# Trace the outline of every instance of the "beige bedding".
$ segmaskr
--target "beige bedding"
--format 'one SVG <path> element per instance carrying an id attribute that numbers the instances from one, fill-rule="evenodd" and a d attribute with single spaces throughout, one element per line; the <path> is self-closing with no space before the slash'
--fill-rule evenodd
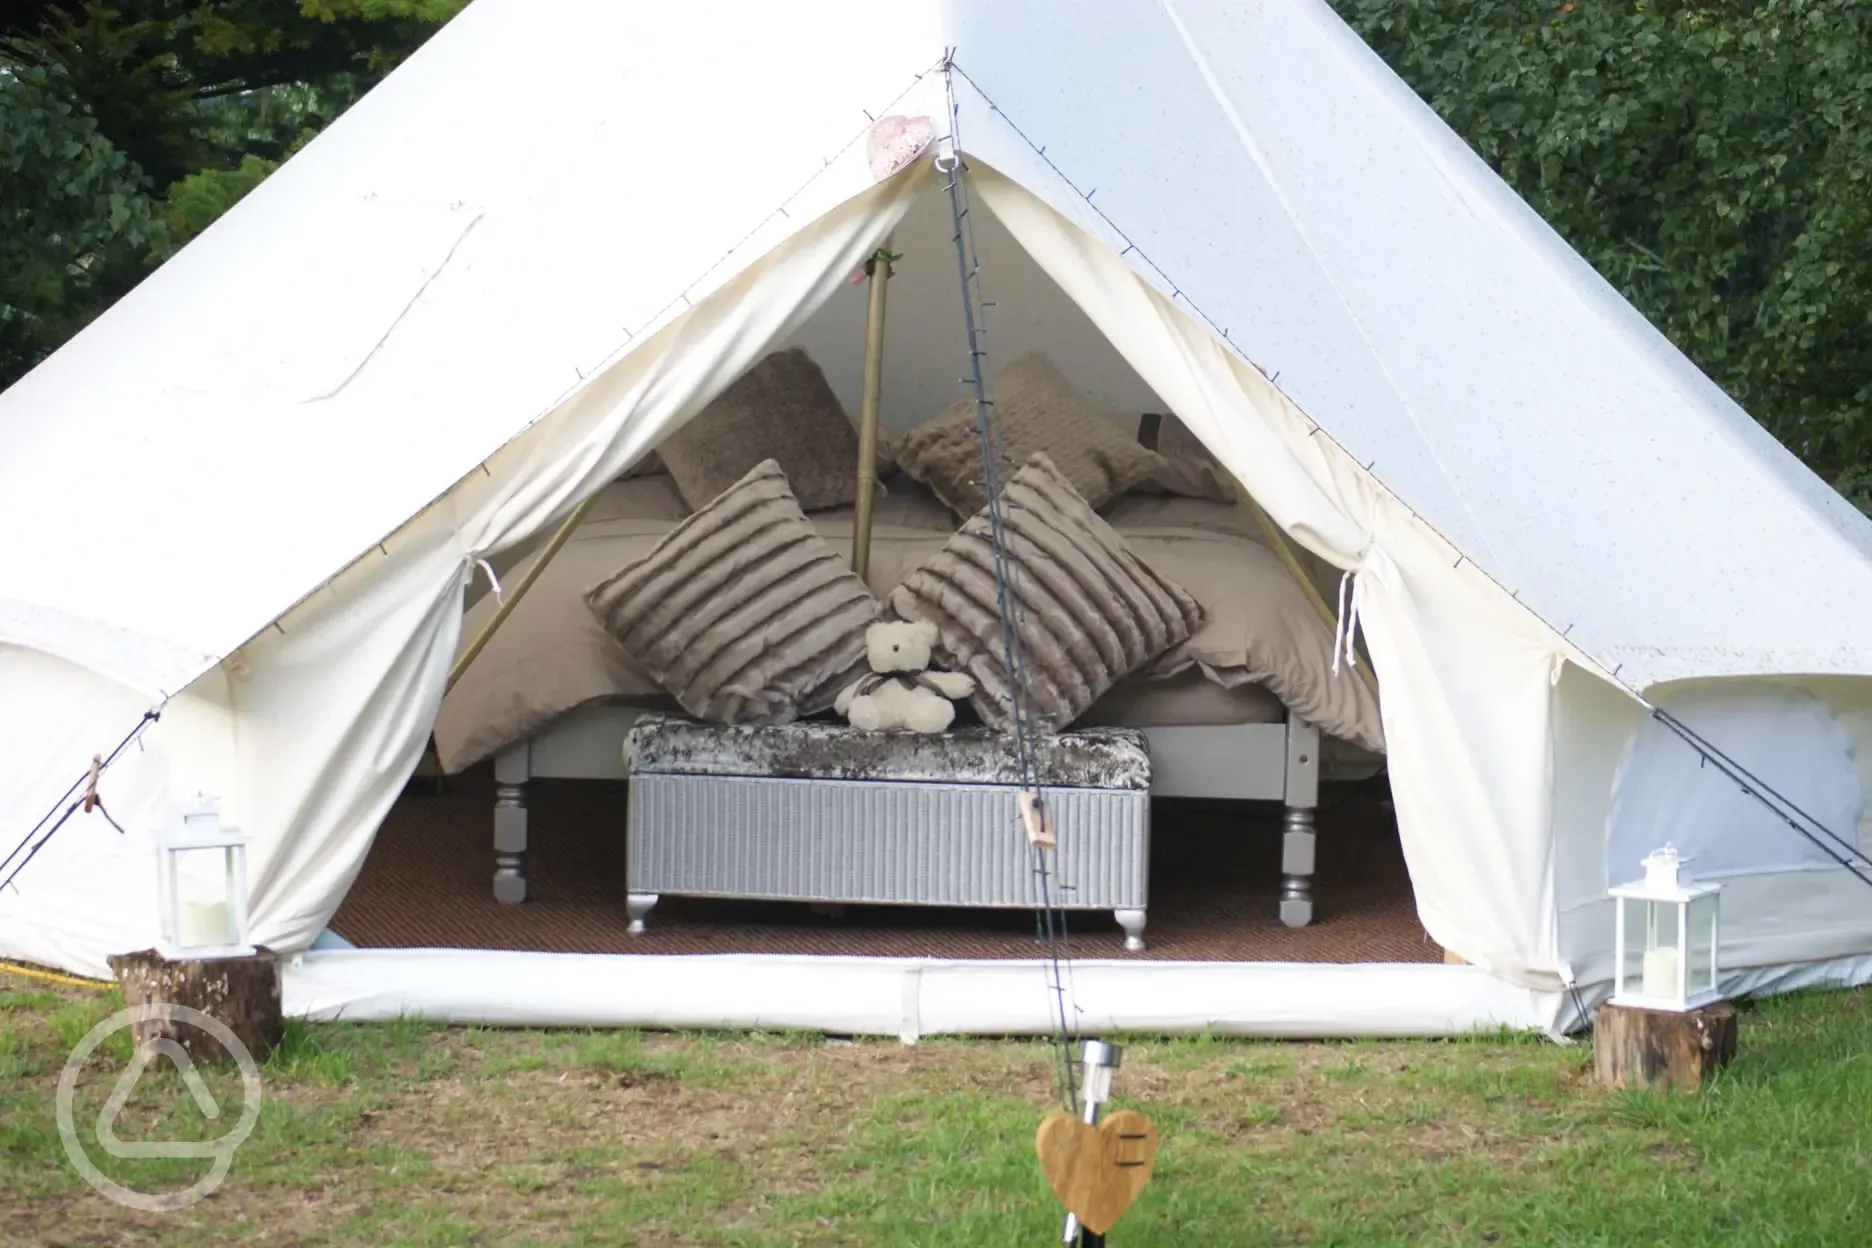
<path id="1" fill-rule="evenodd" d="M 1330 672 L 1332 635 L 1244 513 L 1229 504 L 1162 496 L 1130 496 L 1105 509 L 1105 515 L 1144 560 L 1162 569 L 1203 603 L 1209 618 L 1195 636 L 1159 661 L 1151 674 L 1176 678 L 1124 681 L 1089 711 L 1084 722 L 1148 727 L 1188 724 L 1272 722 L 1290 705 L 1328 733 L 1377 752 L 1383 748 L 1376 703 L 1362 679 Z M 462 771 L 586 702 L 609 700 L 673 710 L 674 702 L 630 662 L 582 601 L 583 591 L 650 549 L 685 513 L 667 478 L 655 476 L 615 482 L 442 704 L 434 732 L 441 762 L 447 772 Z M 914 482 L 894 476 L 875 513 L 870 586 L 884 595 L 944 545 L 956 525 L 950 510 Z M 848 549 L 852 514 L 843 509 L 811 514 L 815 526 L 833 545 Z M 463 623 L 462 646 L 466 646 L 496 607 L 490 594 L 474 604 Z"/>

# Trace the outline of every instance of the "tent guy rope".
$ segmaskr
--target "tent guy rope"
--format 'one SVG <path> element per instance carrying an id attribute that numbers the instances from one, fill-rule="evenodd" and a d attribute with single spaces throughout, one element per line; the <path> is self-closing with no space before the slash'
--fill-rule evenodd
<path id="1" fill-rule="evenodd" d="M 1064 912 L 1055 906 L 1048 858 L 1057 851 L 1057 834 L 1039 776 L 1036 737 L 1041 728 L 1029 685 L 1026 645 L 1026 600 L 1020 588 L 1021 562 L 1009 549 L 1010 512 L 1019 506 L 1002 498 L 1001 468 L 1013 465 L 1002 440 L 1000 423 L 987 381 L 987 309 L 995 305 L 982 296 L 979 255 L 974 242 L 957 103 L 950 74 L 944 72 L 950 127 L 949 150 L 934 161 L 945 179 L 952 220 L 969 360 L 969 384 L 974 402 L 1004 661 L 1009 674 L 1010 724 L 1022 790 L 1018 804 L 1041 904 L 1036 916 L 1048 968 L 1048 988 L 1055 1004 L 1053 1041 L 1058 1055 L 1062 1109 L 1042 1120 L 1036 1142 L 1043 1173 L 1068 1209 L 1061 1238 L 1067 1243 L 1102 1248 L 1105 1231 L 1134 1197 L 1149 1175 L 1148 1161 L 1120 1157 L 1106 1146 L 1111 1132 L 1093 1128 L 1117 1059 L 1116 1047 L 1087 1041 L 1083 1111 L 1073 1058 L 1077 1001 L 1071 1000 L 1071 953 Z M 1153 1155 L 1155 1138 L 1144 1115 L 1129 1109 L 1120 1135 L 1127 1141 L 1149 1139 Z M 1109 1051 L 1110 1060 L 1099 1060 L 1098 1052 Z"/>
<path id="2" fill-rule="evenodd" d="M 106 757 L 95 756 L 84 774 L 70 786 L 48 811 L 0 862 L 0 870 L 5 870 L 30 842 L 31 847 L 0 883 L 0 892 L 4 892 L 73 815 L 81 810 L 89 814 L 94 808 L 105 816 L 121 835 L 124 831 L 103 809 L 96 787 L 102 774 L 132 742 L 139 738 L 148 725 L 160 719 L 161 708 L 146 711 L 136 725 Z M 35 843 L 33 839 L 53 816 L 61 804 L 72 798 L 83 785 L 86 791 L 75 799 Z"/>
<path id="3" fill-rule="evenodd" d="M 1024 600 L 1019 591 L 1019 562 L 1010 556 L 1000 473 L 1006 458 L 987 378 L 987 309 L 994 305 L 982 296 L 979 256 L 974 244 L 960 137 L 959 114 L 951 80 L 945 72 L 946 97 L 950 116 L 949 151 L 935 157 L 935 167 L 943 175 L 951 212 L 969 365 L 964 383 L 970 387 L 976 411 L 976 432 L 980 441 L 997 606 L 1001 626 L 1004 661 L 1009 672 L 1010 721 L 1020 783 L 1037 813 L 1036 828 L 1029 834 L 1034 876 L 1042 904 L 1036 917 L 1048 967 L 1056 1030 L 1053 1038 L 1059 1063 L 1059 1093 L 1068 1112 L 1077 1112 L 1078 1090 L 1071 1048 L 1074 1034 L 1061 963 L 1070 959 L 1064 914 L 1054 906 L 1046 845 L 1050 818 L 1039 781 L 1035 739 L 1038 728 L 1029 690 L 1024 631 Z"/>

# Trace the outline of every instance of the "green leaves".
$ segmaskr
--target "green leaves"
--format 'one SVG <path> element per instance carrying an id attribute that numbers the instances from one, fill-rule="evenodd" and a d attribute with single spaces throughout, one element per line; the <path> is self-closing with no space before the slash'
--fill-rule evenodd
<path id="1" fill-rule="evenodd" d="M 277 162 L 248 154 L 235 170 L 206 170 L 190 176 L 170 188 L 164 210 L 165 232 L 153 249 L 153 255 L 159 262 L 168 258 L 217 219 L 277 167 Z"/>
<path id="2" fill-rule="evenodd" d="M 1393 0 L 1333 0 L 1342 14 L 1523 197 L 1705 371 L 1780 439 L 1863 507 L 1872 494 L 1872 262 L 1872 5 L 1858 0 Z"/>
<path id="3" fill-rule="evenodd" d="M 17 0 L 0 8 L 0 203 L 0 389 L 8 385 L 216 219 L 463 7 L 463 0 Z"/>
<path id="4" fill-rule="evenodd" d="M 11 174 L 0 181 L 0 380 L 17 374 L 85 322 L 87 310 L 122 293 L 141 275 L 143 254 L 163 229 L 141 170 L 99 132 L 95 119 L 61 98 L 56 70 L 25 68 L 0 71 L 0 162 Z"/>

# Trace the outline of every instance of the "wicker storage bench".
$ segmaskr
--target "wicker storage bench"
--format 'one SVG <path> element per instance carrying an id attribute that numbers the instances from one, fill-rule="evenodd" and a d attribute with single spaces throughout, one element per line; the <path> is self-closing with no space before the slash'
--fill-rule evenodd
<path id="1" fill-rule="evenodd" d="M 775 727 L 728 727 L 652 714 L 632 726 L 624 747 L 629 778 L 627 869 L 630 930 L 638 934 L 661 894 L 841 903 L 1039 908 L 1040 886 L 1016 809 L 1017 773 L 1011 739 L 979 729 L 936 735 L 866 733 L 838 724 L 807 722 Z M 1125 932 L 1127 949 L 1142 949 L 1147 903 L 1150 763 L 1143 733 L 1126 729 L 1090 729 L 1041 739 L 1037 766 L 1059 841 L 1047 882 L 1056 908 L 1111 910 Z"/>

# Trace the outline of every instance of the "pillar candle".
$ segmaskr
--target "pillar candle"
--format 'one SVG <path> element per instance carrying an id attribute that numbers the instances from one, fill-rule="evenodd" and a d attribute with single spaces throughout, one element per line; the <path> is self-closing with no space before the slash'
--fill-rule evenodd
<path id="1" fill-rule="evenodd" d="M 179 943 L 186 947 L 220 946 L 229 943 L 228 922 L 228 907 L 224 901 L 185 901 L 181 904 Z"/>
<path id="2" fill-rule="evenodd" d="M 1665 947 L 1645 950 L 1643 969 L 1643 996 L 1659 998 L 1674 998 L 1677 993 L 1678 949 Z"/>

